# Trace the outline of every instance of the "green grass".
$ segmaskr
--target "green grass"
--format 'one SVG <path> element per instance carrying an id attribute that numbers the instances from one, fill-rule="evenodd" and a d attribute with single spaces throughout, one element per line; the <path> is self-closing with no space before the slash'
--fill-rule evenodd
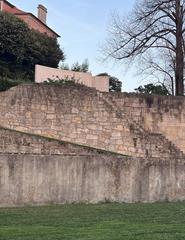
<path id="1" fill-rule="evenodd" d="M 161 203 L 159 204 L 109 204 L 87 205 L 66 205 L 60 206 L 38 207 L 13 208 L 9 209 L 0 209 L 0 240 L 63 240 L 130 240 L 156 240 L 160 239 L 167 240 L 185 240 L 185 203 Z"/>

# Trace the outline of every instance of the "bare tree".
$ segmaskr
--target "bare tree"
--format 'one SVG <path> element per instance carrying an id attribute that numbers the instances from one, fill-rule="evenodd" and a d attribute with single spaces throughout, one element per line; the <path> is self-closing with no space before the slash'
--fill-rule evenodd
<path id="1" fill-rule="evenodd" d="M 171 95 L 175 95 L 175 82 L 174 84 L 175 76 L 175 62 L 174 55 L 172 55 L 170 51 L 162 49 L 162 52 L 160 48 L 160 50 L 150 51 L 146 54 L 145 54 L 139 59 L 138 70 L 138 75 L 142 75 L 146 81 L 146 79 L 148 80 L 152 83 L 156 82 L 158 84 L 164 85 L 168 91 Z"/>
<path id="2" fill-rule="evenodd" d="M 185 0 L 140 0 L 135 7 L 132 14 L 126 18 L 120 18 L 118 15 L 114 16 L 109 37 L 107 40 L 105 51 L 107 55 L 117 60 L 128 59 L 135 60 L 138 56 L 147 54 L 152 49 L 157 49 L 166 50 L 174 58 L 175 88 L 176 95 L 184 95 L 184 84 L 183 80 L 184 76 L 184 59 L 185 43 L 184 39 L 185 31 L 185 24 L 184 20 L 185 12 Z"/>

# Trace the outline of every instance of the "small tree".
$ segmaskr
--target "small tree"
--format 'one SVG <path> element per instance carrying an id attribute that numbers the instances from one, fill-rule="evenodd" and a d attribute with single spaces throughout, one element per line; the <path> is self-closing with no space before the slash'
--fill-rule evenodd
<path id="1" fill-rule="evenodd" d="M 71 68 L 72 71 L 81 72 L 88 72 L 89 70 L 89 63 L 87 59 L 85 59 L 83 63 L 82 61 L 82 64 L 79 64 L 79 62 L 74 63 Z"/>
<path id="2" fill-rule="evenodd" d="M 139 65 L 139 69 L 138 73 L 143 76 L 151 82 L 157 82 L 157 84 L 164 85 L 168 90 L 170 94 L 175 95 L 175 81 L 174 83 L 175 77 L 175 61 L 170 51 L 164 51 L 160 50 L 160 51 L 155 50 L 157 51 L 152 51 L 147 54 L 140 59 Z"/>
<path id="3" fill-rule="evenodd" d="M 15 76 L 15 74 L 17 70 L 17 66 L 21 65 L 26 54 L 26 50 L 25 46 L 28 38 L 29 30 L 28 26 L 22 21 L 16 17 L 10 14 L 0 12 L 0 32 L 1 30 L 0 39 L 0 57 L 1 67 L 0 76 L 4 76 L 11 77 Z"/>
<path id="4" fill-rule="evenodd" d="M 64 63 L 60 65 L 60 69 L 65 70 L 69 70 L 79 72 L 84 72 L 84 73 L 89 71 L 89 64 L 88 59 L 85 59 L 82 63 L 81 65 L 78 61 L 71 65 L 73 66 L 69 67 L 69 65 L 65 63 Z"/>
<path id="5" fill-rule="evenodd" d="M 0 28 L 1 32 L 0 37 L 0 59 L 1 65 L 0 70 L 0 76 L 5 76 L 9 78 L 29 78 L 33 80 L 33 76 L 35 64 L 39 64 L 44 65 L 51 67 L 58 67 L 59 62 L 64 59 L 64 54 L 59 45 L 56 39 L 49 37 L 46 35 L 34 30 L 30 30 L 25 22 L 24 22 L 15 16 L 11 14 L 0 12 Z"/>
<path id="6" fill-rule="evenodd" d="M 70 68 L 68 64 L 66 63 L 62 63 L 59 68 L 63 70 L 70 70 Z"/>
<path id="7" fill-rule="evenodd" d="M 134 90 L 138 93 L 140 93 L 152 95 L 170 95 L 169 91 L 167 89 L 164 84 L 160 85 L 149 84 L 145 85 L 144 84 L 144 88 L 143 86 L 140 86 Z"/>
<path id="8" fill-rule="evenodd" d="M 23 63 L 23 68 L 27 70 L 32 75 L 34 71 L 35 65 L 38 64 L 50 67 L 57 68 L 60 61 L 63 61 L 65 58 L 63 51 L 60 48 L 59 44 L 57 43 L 57 39 L 49 37 L 46 35 L 34 30 L 30 30 L 26 44 L 26 54 Z"/>

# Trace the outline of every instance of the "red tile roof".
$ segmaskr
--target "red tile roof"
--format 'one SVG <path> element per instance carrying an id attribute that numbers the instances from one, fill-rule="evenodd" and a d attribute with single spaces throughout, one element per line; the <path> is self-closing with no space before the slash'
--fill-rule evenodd
<path id="1" fill-rule="evenodd" d="M 16 7 L 12 4 L 6 0 L 0 0 L 10 6 L 10 9 L 6 10 L 8 11 L 4 10 L 7 12 L 13 14 L 17 16 L 26 15 L 30 15 L 32 17 L 41 24 L 55 35 L 58 37 L 60 37 L 60 35 L 58 34 L 49 27 L 44 23 L 37 17 L 33 14 L 29 12 L 25 12 Z"/>

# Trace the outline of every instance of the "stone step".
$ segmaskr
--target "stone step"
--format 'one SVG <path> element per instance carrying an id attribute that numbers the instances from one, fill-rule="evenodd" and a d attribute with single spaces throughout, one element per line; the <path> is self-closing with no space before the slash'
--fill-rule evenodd
<path id="1" fill-rule="evenodd" d="M 101 92 L 99 95 L 102 101 L 116 113 L 117 117 L 119 117 L 123 119 L 122 117 L 124 116 L 124 124 L 126 124 L 129 128 L 132 133 L 138 135 L 138 138 L 143 139 L 141 140 L 148 138 L 150 139 L 150 144 L 153 144 L 153 140 L 157 141 L 156 142 L 156 147 L 161 147 L 163 148 L 163 152 L 161 153 L 167 153 L 170 155 L 174 156 L 185 157 L 185 155 L 176 145 L 166 138 L 163 134 L 159 133 L 153 133 L 148 130 L 146 130 L 134 119 L 132 117 L 128 112 L 123 109 L 120 108 L 115 100 L 113 100 L 113 97 L 108 95 L 104 96 Z M 132 122 L 129 121 L 132 119 Z M 145 149 L 148 150 L 150 149 Z"/>

